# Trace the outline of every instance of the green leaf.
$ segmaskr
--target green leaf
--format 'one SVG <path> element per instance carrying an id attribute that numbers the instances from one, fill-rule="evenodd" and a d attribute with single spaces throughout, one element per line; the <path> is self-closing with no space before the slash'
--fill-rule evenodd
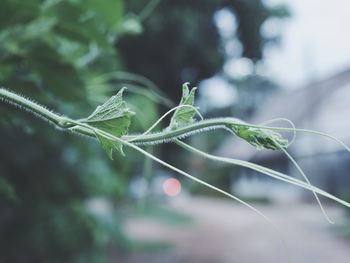
<path id="1" fill-rule="evenodd" d="M 81 76 L 79 75 L 77 70 L 69 63 L 62 60 L 56 49 L 50 46 L 46 43 L 42 41 L 37 41 L 32 43 L 30 48 L 26 56 L 26 64 L 32 72 L 39 76 L 45 86 L 51 89 L 55 96 L 64 99 L 62 100 L 74 101 L 85 98 L 84 82 Z"/>
<path id="2" fill-rule="evenodd" d="M 124 7 L 124 1 L 118 0 L 98 0 L 100 1 L 92 0 L 84 0 L 86 1 L 82 1 L 82 4 L 87 7 L 90 12 L 94 12 L 97 21 L 100 21 L 100 23 L 105 23 L 108 27 L 108 29 L 115 29 L 118 25 L 123 19 Z"/>
<path id="3" fill-rule="evenodd" d="M 106 152 L 110 159 L 113 160 L 113 152 L 116 150 L 124 156 L 125 156 L 125 153 L 123 151 L 123 145 L 120 143 L 104 137 L 96 133 L 97 134 L 95 134 L 100 143 L 102 147 Z"/>
<path id="4" fill-rule="evenodd" d="M 178 108 L 173 115 L 171 119 L 170 125 L 170 129 L 175 129 L 188 124 L 194 121 L 193 117 L 195 116 L 196 112 L 195 108 L 193 107 L 181 107 L 183 108 Z M 181 100 L 179 106 L 184 105 L 188 105 L 193 106 L 193 104 L 195 96 L 195 92 L 197 88 L 195 87 L 190 91 L 188 87 L 189 83 L 184 83 L 183 86 L 183 92 Z"/>
<path id="5" fill-rule="evenodd" d="M 93 127 L 97 128 L 107 133 L 117 137 L 127 134 L 131 121 L 131 116 L 135 114 L 129 109 L 126 102 L 122 98 L 123 92 L 126 88 L 122 88 L 115 96 L 113 96 L 103 104 L 97 107 L 91 115 L 85 119 L 81 120 L 81 121 L 86 123 Z M 107 153 L 112 160 L 112 154 L 114 149 L 119 151 L 123 156 L 122 146 L 119 142 L 111 140 L 96 134 L 96 136 L 100 142 L 102 146 L 107 152 Z"/>
<path id="6" fill-rule="evenodd" d="M 285 139 L 278 133 L 270 130 L 252 127 L 237 125 L 232 125 L 231 128 L 234 133 L 239 137 L 243 139 L 252 145 L 258 150 L 265 149 L 278 150 L 282 148 L 287 148 L 289 144 L 289 140 Z"/>
<path id="7" fill-rule="evenodd" d="M 0 177 L 0 195 L 1 195 L 9 201 L 16 202 L 18 201 L 18 198 L 15 192 L 15 191 L 11 185 L 2 177 Z"/>

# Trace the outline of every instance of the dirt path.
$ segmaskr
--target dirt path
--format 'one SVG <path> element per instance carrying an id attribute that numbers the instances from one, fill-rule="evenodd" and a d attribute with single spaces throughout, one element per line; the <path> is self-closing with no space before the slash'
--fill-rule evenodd
<path id="1" fill-rule="evenodd" d="M 159 263 L 274 263 L 287 262 L 279 237 L 269 224 L 250 210 L 230 201 L 206 198 L 192 198 L 185 201 L 168 204 L 172 207 L 189 215 L 194 219 L 195 223 L 183 225 L 165 225 L 147 220 L 141 219 L 130 221 L 128 225 L 128 233 L 133 237 L 138 239 L 170 242 L 174 245 L 173 249 L 159 253 L 132 253 L 115 262 L 139 263 L 144 262 Z M 280 229 L 287 242 L 293 263 L 350 263 L 350 241 L 342 236 L 336 228 L 327 223 L 316 205 L 309 205 L 291 204 L 282 206 L 274 205 L 260 205 L 256 207 L 263 211 Z M 337 223 L 343 219 L 343 210 L 335 207 L 327 207 L 329 214 Z"/>

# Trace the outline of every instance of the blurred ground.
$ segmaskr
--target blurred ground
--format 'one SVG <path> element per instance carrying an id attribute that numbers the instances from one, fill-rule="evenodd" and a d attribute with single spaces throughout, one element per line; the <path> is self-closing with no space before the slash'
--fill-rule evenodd
<path id="1" fill-rule="evenodd" d="M 168 225 L 145 219 L 132 220 L 128 223 L 127 232 L 135 239 L 172 242 L 173 247 L 167 251 L 157 252 L 135 252 L 114 260 L 117 262 L 137 263 L 141 262 L 164 263 L 257 263 L 264 263 L 287 262 L 279 237 L 269 224 L 247 208 L 228 200 L 205 198 L 199 197 L 174 202 L 168 205 L 192 217 L 195 222 L 184 225 Z M 331 226 L 324 219 L 317 205 L 311 204 L 287 204 L 261 205 L 255 206 L 266 214 L 280 229 L 287 242 L 293 262 L 300 263 L 308 263 L 312 262 L 323 263 L 344 263 L 349 262 L 350 252 L 350 240 L 341 235 L 340 226 Z M 344 209 L 338 207 L 326 207 L 329 214 L 339 225 L 343 218 Z"/>

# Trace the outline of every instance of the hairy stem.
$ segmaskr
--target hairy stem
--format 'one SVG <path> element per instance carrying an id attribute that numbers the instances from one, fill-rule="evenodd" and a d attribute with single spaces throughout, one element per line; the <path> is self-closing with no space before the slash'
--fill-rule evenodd
<path id="1" fill-rule="evenodd" d="M 150 144 L 170 142 L 201 132 L 218 128 L 229 129 L 234 125 L 235 126 L 251 127 L 269 130 L 310 133 L 329 138 L 335 141 L 341 145 L 348 151 L 350 152 L 350 148 L 342 141 L 334 137 L 324 133 L 305 129 L 301 129 L 278 127 L 271 127 L 260 125 L 254 125 L 246 123 L 238 119 L 230 117 L 226 117 L 222 118 L 218 118 L 201 120 L 173 130 L 167 129 L 157 132 L 140 136 L 139 134 L 133 135 L 126 135 L 121 138 L 124 140 L 131 141 L 135 144 Z M 22 96 L 0 87 L 0 99 L 25 109 L 26 110 L 44 118 L 50 121 L 59 127 L 64 128 L 70 128 L 71 131 L 78 132 L 91 137 L 95 137 L 95 134 L 91 130 L 82 128 L 81 126 L 74 127 L 74 122 L 70 119 L 64 116 L 59 115 L 32 101 Z"/>
<path id="2" fill-rule="evenodd" d="M 35 102 L 15 93 L 10 91 L 3 88 L 0 88 L 0 99 L 1 99 L 9 103 L 24 109 L 41 117 L 42 117 L 47 120 L 62 128 L 67 128 L 71 127 L 71 123 L 69 118 L 56 114 L 44 107 Z"/>

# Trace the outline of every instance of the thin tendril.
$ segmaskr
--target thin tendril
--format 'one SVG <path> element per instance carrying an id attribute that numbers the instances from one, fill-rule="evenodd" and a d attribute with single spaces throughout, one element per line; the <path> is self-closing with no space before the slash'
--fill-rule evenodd
<path id="1" fill-rule="evenodd" d="M 296 127 L 294 123 L 290 120 L 286 118 L 274 118 L 276 119 L 272 119 L 264 122 L 258 125 L 265 126 L 267 124 L 269 124 L 280 121 L 284 121 L 289 123 L 292 127 L 293 131 L 293 136 L 289 143 L 286 147 L 287 148 L 293 144 L 296 138 Z"/>
<path id="2" fill-rule="evenodd" d="M 246 125 L 246 126 L 273 130 L 280 131 L 298 132 L 302 132 L 306 133 L 315 134 L 320 136 L 329 138 L 335 141 L 339 144 L 350 153 L 350 147 L 348 146 L 341 140 L 326 133 L 323 133 L 323 132 L 306 129 L 295 128 L 291 128 L 273 127 L 268 126 L 252 125 Z M 238 125 L 240 125 L 239 123 Z"/>
<path id="3" fill-rule="evenodd" d="M 287 150 L 282 147 L 280 149 L 283 151 L 288 158 L 294 165 L 303 177 L 307 183 L 311 186 L 313 186 L 312 185 L 308 178 L 304 172 L 295 160 L 287 151 Z M 314 190 L 312 190 L 313 193 L 322 212 L 325 218 L 330 224 L 334 224 L 334 222 L 330 219 L 323 206 L 318 196 Z"/>
<path id="4" fill-rule="evenodd" d="M 188 107 L 194 109 L 202 121 L 203 119 L 203 117 L 197 108 L 191 105 L 180 105 L 171 109 L 164 114 L 148 129 L 143 133 L 129 140 L 128 141 L 128 142 L 132 142 L 136 140 L 138 140 L 142 138 L 146 135 L 150 133 L 161 121 L 171 113 L 174 111 L 175 111 L 180 108 Z"/>
<path id="5" fill-rule="evenodd" d="M 92 131 L 96 134 L 99 134 L 107 139 L 114 140 L 139 152 L 143 154 L 147 157 L 180 174 L 215 191 L 216 191 L 244 205 L 249 208 L 263 218 L 267 223 L 271 225 L 278 235 L 282 243 L 288 262 L 291 262 L 291 258 L 289 252 L 288 247 L 284 238 L 279 229 L 270 219 L 257 209 L 251 205 L 237 197 L 227 192 L 204 181 L 187 173 L 184 171 L 171 165 L 164 161 L 151 154 L 134 144 L 117 137 L 101 130 L 90 126 L 91 125 L 84 124 L 73 120 L 73 124 L 74 123 Z"/>
<path id="6" fill-rule="evenodd" d="M 284 153 L 287 157 L 294 165 L 303 177 L 307 183 L 311 186 L 313 186 L 304 172 L 295 160 L 287 151 L 284 147 L 280 147 L 280 148 Z M 284 118 L 277 118 L 275 119 L 270 120 L 258 125 L 264 125 L 275 122 L 280 121 L 285 121 L 292 125 L 293 130 L 293 137 L 289 144 L 288 144 L 287 148 L 295 141 L 296 135 L 295 126 L 293 122 L 288 119 Z M 312 190 L 312 191 L 321 210 L 325 218 L 330 224 L 334 224 L 334 222 L 330 219 L 323 206 L 318 196 L 314 190 Z"/>
<path id="7" fill-rule="evenodd" d="M 129 142 L 117 137 L 113 136 L 98 129 L 90 127 L 93 131 L 98 133 L 108 139 L 112 139 L 132 148 L 137 151 L 143 154 L 151 159 L 188 178 L 207 187 L 224 195 L 240 203 L 249 208 L 264 219 L 267 223 L 271 225 L 278 235 L 281 241 L 286 255 L 289 263 L 291 261 L 289 251 L 285 240 L 278 227 L 266 216 L 259 210 L 253 206 L 244 201 L 237 197 L 225 191 L 206 182 L 198 178 L 191 175 L 180 169 L 173 166 L 151 154 L 139 147 Z"/>
<path id="8" fill-rule="evenodd" d="M 250 162 L 231 158 L 223 157 L 218 156 L 207 153 L 185 143 L 179 140 L 176 140 L 176 143 L 181 147 L 191 152 L 212 160 L 230 164 L 233 164 L 260 172 L 273 178 L 292 184 L 311 191 L 313 190 L 319 194 L 330 199 L 339 203 L 348 208 L 350 208 L 350 203 L 336 197 L 312 185 L 307 184 L 297 179 L 282 173 L 260 165 Z"/>

